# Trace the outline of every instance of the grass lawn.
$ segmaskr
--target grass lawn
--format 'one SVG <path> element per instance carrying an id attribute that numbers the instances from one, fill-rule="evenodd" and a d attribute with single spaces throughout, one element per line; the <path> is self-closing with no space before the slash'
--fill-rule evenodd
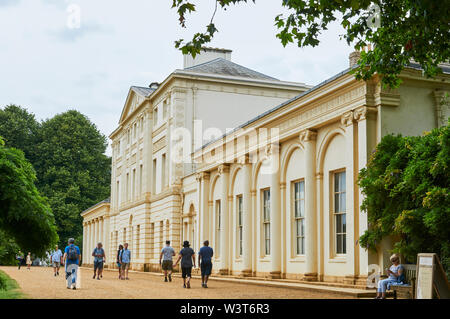
<path id="1" fill-rule="evenodd" d="M 25 296 L 20 290 L 19 286 L 16 281 L 12 279 L 2 271 L 0 269 L 0 299 L 18 299 L 25 298 Z"/>

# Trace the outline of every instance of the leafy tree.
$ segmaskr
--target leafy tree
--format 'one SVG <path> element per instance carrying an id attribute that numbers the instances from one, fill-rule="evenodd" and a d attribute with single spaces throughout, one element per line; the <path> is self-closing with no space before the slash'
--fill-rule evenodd
<path id="1" fill-rule="evenodd" d="M 37 149 L 38 157 L 36 167 L 37 173 L 39 177 L 38 186 L 42 193 L 49 198 L 50 205 L 54 213 L 59 235 L 61 239 L 60 246 L 64 245 L 69 237 L 74 237 L 78 243 L 82 244 L 82 219 L 79 213 L 109 196 L 110 188 L 110 158 L 104 154 L 107 146 L 106 137 L 100 133 L 94 124 L 90 122 L 88 118 L 77 111 L 70 110 L 43 122 L 40 134 L 40 142 Z"/>
<path id="2" fill-rule="evenodd" d="M 38 135 L 40 124 L 35 118 L 35 116 L 22 107 L 11 104 L 0 110 L 0 134 L 3 138 L 6 146 L 13 147 L 21 150 L 25 153 L 25 157 L 34 165 L 36 155 L 35 152 L 35 148 L 38 141 Z"/>
<path id="3" fill-rule="evenodd" d="M 360 79 L 369 79 L 376 73 L 383 75 L 383 82 L 392 87 L 398 86 L 400 82 L 398 76 L 402 69 L 409 64 L 412 58 L 419 63 L 427 76 L 434 76 L 442 71 L 437 64 L 448 61 L 450 57 L 450 0 L 281 0 L 282 5 L 289 11 L 287 15 L 276 15 L 275 24 L 279 32 L 277 36 L 284 47 L 289 43 L 296 43 L 299 47 L 316 46 L 320 43 L 318 39 L 322 32 L 326 31 L 330 23 L 339 20 L 346 33 L 342 35 L 349 45 L 354 45 L 355 49 L 360 50 L 371 44 L 374 48 L 367 52 L 362 51 L 358 67 L 355 71 L 356 77 Z M 183 38 L 175 42 L 175 47 L 180 49 L 184 54 L 191 54 L 195 57 L 200 51 L 202 46 L 210 42 L 218 30 L 214 23 L 214 16 L 218 7 L 225 10 L 232 5 L 247 4 L 248 0 L 216 0 L 215 9 L 210 22 L 206 27 L 206 31 L 195 33 L 192 39 L 186 42 Z M 177 10 L 180 25 L 186 28 L 186 15 L 196 11 L 195 0 L 173 0 L 172 7 Z"/>
<path id="4" fill-rule="evenodd" d="M 44 253 L 47 248 L 57 242 L 58 238 L 54 224 L 54 218 L 50 208 L 45 199 L 39 193 L 35 185 L 36 177 L 35 172 L 32 166 L 25 158 L 23 152 L 14 148 L 6 148 L 4 142 L 0 137 L 0 231 L 5 237 L 13 239 L 22 249 L 34 252 L 39 255 Z M 2 243 L 3 247 L 8 247 L 15 244 L 9 241 Z"/>
<path id="5" fill-rule="evenodd" d="M 360 171 L 359 181 L 362 191 L 366 196 L 362 204 L 362 209 L 368 213 L 369 228 L 359 239 L 361 246 L 374 250 L 383 237 L 391 235 L 398 237 L 393 250 L 403 255 L 410 261 L 415 261 L 417 253 L 426 252 L 434 252 L 439 255 L 448 275 L 450 271 L 450 198 L 449 194 L 450 176 L 450 120 L 448 126 L 426 132 L 424 136 L 410 137 L 387 135 L 379 143 L 366 168 Z"/>

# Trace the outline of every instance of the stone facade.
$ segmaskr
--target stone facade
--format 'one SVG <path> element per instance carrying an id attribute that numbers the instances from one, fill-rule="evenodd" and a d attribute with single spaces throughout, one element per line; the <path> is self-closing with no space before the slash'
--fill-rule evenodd
<path id="1" fill-rule="evenodd" d="M 367 228 L 367 215 L 359 209 L 363 197 L 356 181 L 359 170 L 364 167 L 377 144 L 384 135 L 394 133 L 417 135 L 441 125 L 448 109 L 445 93 L 450 91 L 449 74 L 445 73 L 434 79 L 424 78 L 418 69 L 408 68 L 401 75 L 403 83 L 399 89 L 392 91 L 383 89 L 377 76 L 369 81 L 358 81 L 347 70 L 309 90 L 298 86 L 296 90 L 304 92 L 289 99 L 286 95 L 292 94 L 292 88 L 279 86 L 247 87 L 246 82 L 234 83 L 213 83 L 210 78 L 207 83 L 199 79 L 172 79 L 165 89 L 154 92 L 133 111 L 130 107 L 130 95 L 119 127 L 111 136 L 113 143 L 113 165 L 110 207 L 100 204 L 84 212 L 85 247 L 90 249 L 92 232 L 109 244 L 109 264 L 115 261 L 114 253 L 119 243 L 129 241 L 133 254 L 133 269 L 157 270 L 159 252 L 165 240 L 170 239 L 177 250 L 183 240 L 189 240 L 197 252 L 204 240 L 208 239 L 215 250 L 214 271 L 220 274 L 352 283 L 365 283 L 370 263 L 386 267 L 393 238 L 384 239 L 376 253 L 368 252 L 358 245 L 357 239 Z M 226 111 L 215 109 L 215 99 L 222 100 L 239 91 L 244 100 L 258 94 L 262 96 L 286 96 L 285 101 L 261 115 L 251 118 L 239 118 L 244 125 L 193 150 L 191 156 L 193 163 L 177 164 L 170 160 L 171 127 L 185 125 L 190 101 L 199 101 L 191 94 L 208 88 L 214 92 L 208 105 L 215 110 L 217 118 L 209 122 L 227 121 Z M 123 141 L 137 120 L 137 134 L 132 131 L 130 144 Z M 170 106 L 166 117 L 162 116 L 160 110 L 166 104 Z M 85 254 L 84 264 L 92 263 L 92 259 Z M 95 220 L 105 224 L 97 231 Z M 160 161 L 164 153 L 166 161 Z"/>

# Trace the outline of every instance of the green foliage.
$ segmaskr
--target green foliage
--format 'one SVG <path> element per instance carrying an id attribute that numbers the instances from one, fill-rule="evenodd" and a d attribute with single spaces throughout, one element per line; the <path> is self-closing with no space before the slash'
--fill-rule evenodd
<path id="1" fill-rule="evenodd" d="M 394 251 L 401 254 L 411 261 L 415 260 L 417 253 L 434 252 L 439 255 L 447 272 L 450 273 L 450 199 L 449 195 L 450 175 L 450 122 L 447 126 L 427 132 L 423 136 L 415 137 L 406 137 L 389 135 L 384 137 L 377 147 L 366 168 L 362 169 L 359 175 L 359 184 L 365 196 L 361 208 L 368 213 L 369 228 L 359 239 L 361 246 L 374 250 L 383 237 L 391 235 L 399 236 L 400 240 L 395 244 Z"/>
<path id="2" fill-rule="evenodd" d="M 45 199 L 41 196 L 34 183 L 36 180 L 35 172 L 32 166 L 25 158 L 23 152 L 14 148 L 5 147 L 2 139 L 0 139 L 0 228 L 8 238 L 13 238 L 16 243 L 25 250 L 32 251 L 38 254 L 43 254 L 48 247 L 56 242 L 58 238 L 54 224 L 54 218 L 50 208 Z"/>
<path id="3" fill-rule="evenodd" d="M 17 264 L 16 255 L 20 248 L 19 247 L 12 238 L 6 236 L 4 232 L 0 230 L 0 265 L 15 265 Z"/>
<path id="4" fill-rule="evenodd" d="M 367 52 L 362 52 L 358 68 L 354 70 L 356 77 L 360 79 L 369 79 L 376 73 L 383 75 L 383 83 L 391 87 L 397 87 L 400 83 L 398 75 L 413 59 L 420 64 L 427 76 L 431 77 L 440 73 L 439 63 L 446 62 L 450 57 L 450 0 L 391 0 L 387 1 L 377 0 L 282 0 L 282 5 L 289 11 L 287 15 L 280 14 L 275 17 L 275 25 L 279 31 L 277 35 L 283 46 L 294 42 L 298 47 L 315 46 L 319 45 L 319 36 L 327 29 L 328 25 L 341 17 L 339 21 L 346 33 L 341 36 L 358 51 L 371 44 L 374 48 Z M 186 42 L 182 39 L 175 42 L 175 47 L 180 49 L 184 54 L 190 54 L 194 56 L 200 52 L 202 46 L 210 42 L 214 35 L 218 31 L 213 22 L 215 11 L 205 33 L 196 33 L 191 41 Z M 193 0 L 173 0 L 172 7 L 177 9 L 181 26 L 186 27 L 186 15 L 197 10 Z M 230 6 L 244 3 L 248 0 L 217 0 L 215 4 L 225 10 Z"/>
<path id="5" fill-rule="evenodd" d="M 35 166 L 39 177 L 38 186 L 42 193 L 49 198 L 49 203 L 54 213 L 59 235 L 61 239 L 60 246 L 64 247 L 69 237 L 81 239 L 82 229 L 82 220 L 80 213 L 87 208 L 109 196 L 110 188 L 110 158 L 104 154 L 107 146 L 106 137 L 100 133 L 94 124 L 90 122 L 88 118 L 77 111 L 73 110 L 57 115 L 50 119 L 43 122 L 40 132 L 40 142 L 36 148 L 39 155 Z M 81 240 L 77 242 L 81 245 Z"/>
<path id="6" fill-rule="evenodd" d="M 0 111 L 0 133 L 5 135 L 8 145 L 23 150 L 35 169 L 37 178 L 36 185 L 41 194 L 45 195 L 48 204 L 53 212 L 60 240 L 58 244 L 63 248 L 69 237 L 73 237 L 80 246 L 82 242 L 82 226 L 80 213 L 87 208 L 109 196 L 110 184 L 110 158 L 104 155 L 107 146 L 106 139 L 90 121 L 87 117 L 76 111 L 69 111 L 58 115 L 41 123 L 37 122 L 33 114 L 18 106 L 10 105 Z M 8 253 L 4 261 L 0 255 L 0 262 L 6 263 L 12 255 Z M 6 247 L 0 239 L 0 249 L 6 253 Z M 25 247 L 19 246 L 25 251 L 31 251 Z M 36 251 L 30 250 L 35 254 L 39 255 Z"/>
<path id="7" fill-rule="evenodd" d="M 25 153 L 25 157 L 34 165 L 36 155 L 35 151 L 35 147 L 38 141 L 38 133 L 40 126 L 39 122 L 35 118 L 35 116 L 22 107 L 11 104 L 0 110 L 0 136 L 2 136 L 5 142 L 6 146 L 16 148 L 21 150 Z"/>
<path id="8" fill-rule="evenodd" d="M 8 276 L 2 271 L 0 269 L 0 299 L 18 299 L 23 298 L 26 296 L 20 291 L 19 286 L 16 281 L 12 279 Z"/>

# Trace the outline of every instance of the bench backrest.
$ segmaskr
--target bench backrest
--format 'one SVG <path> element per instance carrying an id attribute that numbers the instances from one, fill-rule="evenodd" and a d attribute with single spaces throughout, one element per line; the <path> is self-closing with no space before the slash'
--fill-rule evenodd
<path id="1" fill-rule="evenodd" d="M 416 265 L 414 264 L 405 264 L 403 265 L 405 273 L 406 281 L 407 284 L 411 284 L 411 281 L 416 279 Z"/>

